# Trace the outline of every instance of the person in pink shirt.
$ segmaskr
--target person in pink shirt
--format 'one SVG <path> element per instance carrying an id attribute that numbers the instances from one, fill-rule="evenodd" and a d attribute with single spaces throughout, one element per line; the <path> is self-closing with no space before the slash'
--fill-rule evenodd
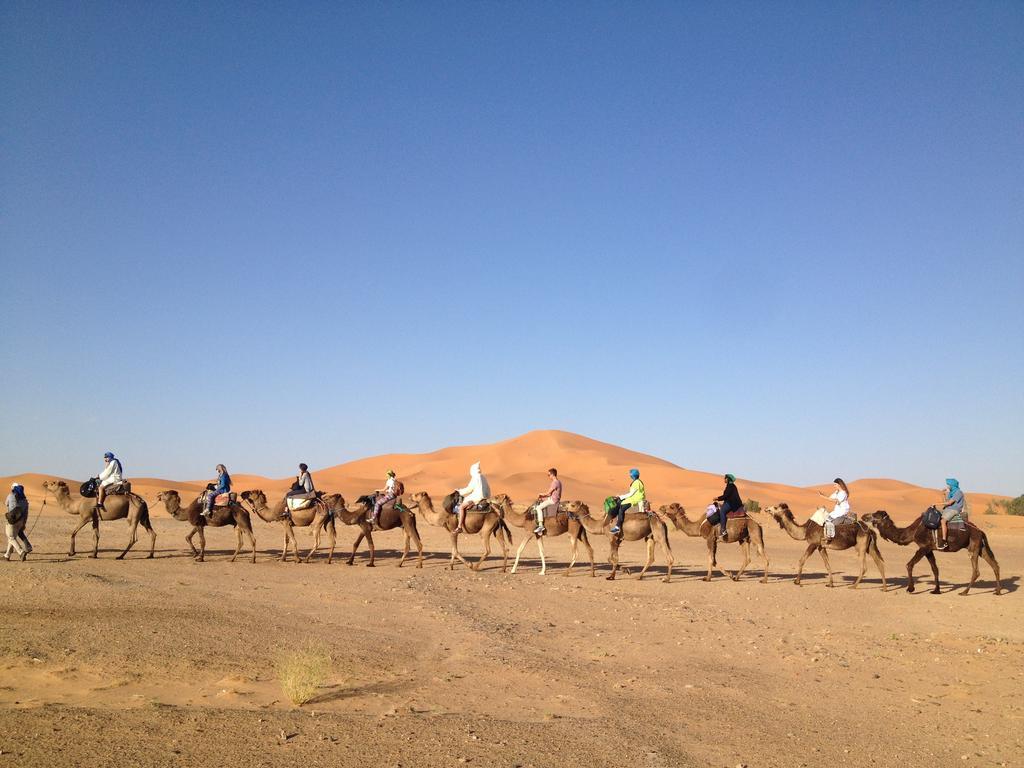
<path id="1" fill-rule="evenodd" d="M 550 507 L 554 507 L 556 512 L 559 504 L 562 493 L 562 484 L 557 476 L 557 468 L 549 468 L 548 475 L 551 480 L 549 488 L 547 492 L 538 496 L 538 501 L 534 506 L 534 512 L 537 524 L 533 532 L 537 535 L 544 535 L 546 532 L 543 522 L 544 518 L 544 510 Z"/>

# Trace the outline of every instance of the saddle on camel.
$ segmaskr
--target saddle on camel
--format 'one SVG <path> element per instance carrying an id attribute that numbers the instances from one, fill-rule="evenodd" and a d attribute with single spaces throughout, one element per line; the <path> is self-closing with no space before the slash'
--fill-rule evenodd
<path id="1" fill-rule="evenodd" d="M 737 531 L 730 530 L 729 527 L 732 521 L 747 520 L 748 514 L 745 505 L 742 505 L 735 510 L 731 509 L 726 512 L 726 536 L 721 537 L 723 542 L 734 542 L 739 534 L 739 526 L 733 526 Z M 706 510 L 705 514 L 707 522 L 712 527 L 721 527 L 722 503 L 715 500 Z"/>

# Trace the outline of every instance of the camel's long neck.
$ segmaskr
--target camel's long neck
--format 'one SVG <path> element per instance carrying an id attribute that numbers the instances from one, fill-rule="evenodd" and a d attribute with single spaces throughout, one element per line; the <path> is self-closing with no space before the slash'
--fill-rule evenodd
<path id="1" fill-rule="evenodd" d="M 783 526 L 787 533 L 795 540 L 806 540 L 807 534 L 807 522 L 800 524 L 796 523 L 795 519 L 791 515 L 783 514 L 782 519 Z"/>
<path id="2" fill-rule="evenodd" d="M 687 517 L 685 511 L 680 510 L 679 514 L 672 518 L 675 526 L 689 536 L 694 537 L 699 536 L 703 520 L 692 520 Z"/>
<path id="3" fill-rule="evenodd" d="M 279 518 L 275 516 L 274 511 L 269 506 L 264 503 L 254 503 L 246 505 L 256 513 L 259 518 L 265 522 L 270 523 L 277 522 Z"/>
<path id="4" fill-rule="evenodd" d="M 527 510 L 520 512 L 515 509 L 510 502 L 506 501 L 501 505 L 504 521 L 513 527 L 524 527 L 527 523 Z"/>
<path id="5" fill-rule="evenodd" d="M 591 516 L 591 515 L 588 509 L 586 512 L 582 511 L 577 515 L 581 523 L 588 532 L 595 533 L 603 533 L 604 527 L 604 522 Z"/>
<path id="6" fill-rule="evenodd" d="M 76 513 L 70 495 L 53 493 L 54 501 L 63 513 Z"/>
<path id="7" fill-rule="evenodd" d="M 418 503 L 416 512 L 419 516 L 421 513 L 424 518 L 430 525 L 443 526 L 445 517 L 448 515 L 442 509 L 439 513 L 435 508 L 431 499 L 423 498 Z"/>
<path id="8" fill-rule="evenodd" d="M 890 518 L 884 518 L 877 526 L 879 533 L 887 540 L 901 545 L 905 545 L 914 541 L 917 528 L 916 524 L 903 528 L 899 528 Z"/>

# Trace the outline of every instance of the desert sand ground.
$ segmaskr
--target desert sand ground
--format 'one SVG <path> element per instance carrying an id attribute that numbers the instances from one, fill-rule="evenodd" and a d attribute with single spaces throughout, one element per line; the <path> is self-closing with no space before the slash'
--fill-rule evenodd
<path id="1" fill-rule="evenodd" d="M 986 530 L 1002 570 L 1005 595 L 996 597 L 987 565 L 972 595 L 956 594 L 970 575 L 966 553 L 939 556 L 944 594 L 931 596 L 928 567 L 918 565 L 919 593 L 903 591 L 910 549 L 880 542 L 892 590 L 884 593 L 872 563 L 860 590 L 848 589 L 858 566 L 853 553 L 832 553 L 844 587 L 828 589 L 819 557 L 809 560 L 802 588 L 791 583 L 802 547 L 762 516 L 772 565 L 770 583 L 760 585 L 756 569 L 737 583 L 718 577 L 704 584 L 704 541 L 670 533 L 677 568 L 672 583 L 661 583 L 664 560 L 659 551 L 654 578 L 606 581 L 608 542 L 594 536 L 598 578 L 582 567 L 567 579 L 561 573 L 569 551 L 566 537 L 547 541 L 550 573 L 540 578 L 535 546 L 518 575 L 503 574 L 494 555 L 483 571 L 447 570 L 448 535 L 421 524 L 427 558 L 424 569 L 395 567 L 401 532 L 377 533 L 378 567 L 367 569 L 364 549 L 354 565 L 278 563 L 281 529 L 254 519 L 259 562 L 227 562 L 236 538 L 228 528 L 208 531 L 207 563 L 194 563 L 183 541 L 187 528 L 154 505 L 157 557 L 146 561 L 147 536 L 123 562 L 114 560 L 127 538 L 125 521 L 103 523 L 100 559 L 90 560 L 91 531 L 82 530 L 75 560 L 65 559 L 73 518 L 46 505 L 37 521 L 42 476 L 22 476 L 33 504 L 32 535 L 36 550 L 27 563 L 0 561 L 0 766 L 366 765 L 371 766 L 875 766 L 1024 765 L 1024 701 L 1020 698 L 1024 634 L 1019 574 L 1024 566 L 1024 518 L 980 514 L 986 496 L 972 496 L 974 520 Z M 621 485 L 626 468 L 639 463 L 657 504 L 678 498 L 695 516 L 720 479 L 565 433 L 534 433 L 496 446 L 455 448 L 423 456 L 379 457 L 316 473 L 320 487 L 352 494 L 371 487 L 388 466 L 396 466 L 410 492 L 426 487 L 436 494 L 462 481 L 470 460 L 482 457 L 495 487 L 525 501 L 542 486 L 546 465 L 564 466 L 568 497 L 595 502 Z M 333 657 L 331 674 L 313 701 L 298 709 L 285 698 L 274 668 L 283 652 L 314 642 L 325 644 Z M 851 484 L 860 512 L 882 505 L 905 525 L 936 493 L 886 479 Z M 802 520 L 813 505 L 816 491 L 741 480 L 743 492 L 765 504 L 787 499 Z M 262 486 L 276 496 L 288 482 L 236 475 L 236 488 Z M 161 488 L 198 489 L 200 483 L 135 482 L 150 501 Z M 621 558 L 635 569 L 644 556 L 643 543 L 625 543 Z M 727 568 L 739 564 L 739 547 L 725 544 L 720 558 Z M 350 549 L 356 529 L 340 527 L 339 553 Z M 467 556 L 482 551 L 475 536 L 462 545 Z M 309 546 L 309 530 L 299 530 L 300 545 Z"/>
<path id="2" fill-rule="evenodd" d="M 1020 765 L 1024 751 L 1024 704 L 1021 700 L 1023 631 L 1018 575 L 1024 562 L 1024 537 L 1010 518 L 984 518 L 1009 592 L 996 598 L 989 573 L 967 598 L 953 591 L 970 575 L 965 554 L 941 557 L 944 594 L 883 592 L 872 569 L 860 590 L 826 588 L 820 561 L 812 560 L 802 588 L 790 582 L 801 548 L 773 525 L 765 530 L 773 567 L 769 585 L 755 579 L 703 581 L 704 542 L 675 535 L 676 579 L 590 578 L 583 568 L 567 579 L 557 571 L 540 578 L 535 559 L 515 576 L 501 573 L 498 559 L 481 572 L 447 569 L 446 537 L 435 528 L 422 528 L 429 557 L 423 569 L 394 567 L 400 532 L 377 534 L 383 556 L 374 570 L 357 565 L 277 563 L 278 530 L 258 523 L 259 563 L 226 562 L 235 539 L 230 529 L 210 531 L 208 561 L 197 565 L 184 551 L 185 526 L 156 511 L 157 558 L 149 562 L 138 549 L 125 562 L 112 559 L 127 534 L 124 521 L 103 524 L 100 559 L 64 560 L 71 517 L 44 513 L 32 534 L 37 550 L 27 563 L 0 563 L 0 695 L 2 764 L 33 766 L 323 765 L 650 766 Z M 298 710 L 283 697 L 274 669 L 282 650 L 321 640 L 334 655 L 333 673 L 315 701 Z M 900 587 L 910 550 L 882 543 L 890 576 Z M 855 557 L 837 552 L 832 559 L 849 584 Z M 549 555 L 564 564 L 568 546 L 565 538 L 548 542 Z M 635 565 L 643 556 L 642 543 L 624 544 L 624 559 Z M 722 560 L 728 567 L 738 562 L 738 548 L 726 546 Z M 607 558 L 607 541 L 593 539 L 600 562 Z M 343 528 L 341 547 L 351 544 L 355 529 Z"/>

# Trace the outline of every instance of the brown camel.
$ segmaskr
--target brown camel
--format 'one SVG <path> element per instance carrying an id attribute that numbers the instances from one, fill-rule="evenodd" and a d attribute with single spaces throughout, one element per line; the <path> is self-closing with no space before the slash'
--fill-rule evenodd
<path id="1" fill-rule="evenodd" d="M 126 547 L 116 559 L 123 559 L 137 541 L 137 527 L 141 524 L 151 536 L 151 548 L 148 558 L 154 558 L 156 535 L 150 523 L 148 504 L 142 497 L 134 493 L 110 495 L 105 499 L 104 508 L 97 511 L 95 499 L 82 497 L 72 499 L 67 483 L 61 480 L 43 482 L 44 491 L 54 494 L 56 503 L 65 512 L 79 517 L 79 523 L 72 533 L 68 557 L 76 555 L 75 541 L 77 532 L 91 521 L 94 534 L 94 548 L 91 558 L 98 558 L 99 528 L 99 520 L 110 521 L 124 518 L 128 520 L 130 536 Z"/>
<path id="2" fill-rule="evenodd" d="M 417 568 L 422 568 L 424 560 L 422 542 L 419 535 L 414 512 L 403 504 L 401 497 L 384 505 L 377 519 L 377 530 L 386 531 L 401 527 L 405 534 L 403 553 L 397 567 L 402 567 L 408 557 L 411 542 L 415 545 L 418 555 Z M 352 565 L 359 543 L 366 538 L 370 552 L 370 560 L 366 566 L 375 567 L 375 549 L 372 537 L 372 529 L 368 521 L 373 510 L 374 495 L 359 496 L 352 510 L 347 508 L 344 498 L 339 495 L 332 496 L 330 503 L 336 518 L 346 525 L 356 525 L 361 529 L 353 545 L 352 552 L 346 564 Z"/>
<path id="3" fill-rule="evenodd" d="M 192 528 L 185 538 L 197 562 L 204 562 L 206 543 L 204 527 L 221 527 L 229 525 L 235 527 L 237 539 L 236 549 L 231 558 L 234 563 L 243 546 L 243 531 L 249 539 L 252 551 L 252 562 L 256 563 L 256 545 L 249 513 L 237 502 L 224 506 L 216 506 L 208 519 L 203 514 L 203 495 L 199 496 L 186 507 L 182 506 L 179 493 L 173 489 L 158 493 L 156 500 L 163 503 L 167 512 L 176 520 L 190 523 Z M 192 541 L 197 532 L 199 536 L 200 547 L 198 552 Z"/>
<path id="4" fill-rule="evenodd" d="M 543 536 L 535 534 L 536 519 L 532 507 L 522 512 L 516 511 L 509 497 L 505 494 L 500 494 L 491 499 L 501 509 L 503 518 L 506 524 L 524 529 L 525 534 L 517 551 L 511 573 L 516 574 L 520 557 L 526 546 L 532 540 L 536 540 L 542 564 L 540 575 L 546 575 L 546 563 L 543 544 L 544 537 L 556 537 L 568 532 L 571 548 L 571 558 L 564 575 L 569 576 L 577 559 L 577 543 L 582 542 L 589 554 L 591 565 L 590 571 L 592 577 L 596 575 L 593 549 L 589 542 L 587 533 L 578 519 L 569 514 L 561 504 L 556 514 L 545 519 L 546 532 Z"/>
<path id="5" fill-rule="evenodd" d="M 708 552 L 708 569 L 703 581 L 711 581 L 713 568 L 717 567 L 722 574 L 737 582 L 750 562 L 750 544 L 753 543 L 757 552 L 764 562 L 764 573 L 760 583 L 767 583 L 768 579 L 769 560 L 764 545 L 763 530 L 760 524 L 749 516 L 729 519 L 727 523 L 728 543 L 740 543 L 743 561 L 736 574 L 732 574 L 717 563 L 717 548 L 720 538 L 720 529 L 718 525 L 711 525 L 705 516 L 702 520 L 690 520 L 686 515 L 685 509 L 677 502 L 659 508 L 659 516 L 663 519 L 667 518 L 671 520 L 676 529 L 691 537 L 700 537 L 705 540 Z"/>
<path id="6" fill-rule="evenodd" d="M 828 572 L 828 587 L 834 587 L 833 573 L 826 550 L 845 550 L 854 547 L 860 556 L 861 571 L 852 586 L 855 590 L 859 585 L 866 571 L 866 558 L 870 554 L 881 574 L 883 591 L 887 589 L 884 561 L 877 545 L 877 537 L 874 531 L 860 521 L 853 525 L 840 524 L 836 526 L 836 535 L 826 543 L 822 526 L 810 519 L 802 524 L 796 523 L 792 512 L 786 503 L 781 503 L 765 510 L 793 539 L 808 542 L 808 546 L 798 563 L 798 571 L 794 583 L 800 586 L 802 571 L 806 561 L 816 550 L 820 553 Z"/>
<path id="7" fill-rule="evenodd" d="M 332 496 L 321 496 L 313 500 L 313 504 L 302 509 L 289 511 L 287 507 L 287 497 L 283 498 L 260 517 L 268 522 L 280 522 L 284 532 L 284 542 L 280 561 L 287 561 L 289 541 L 291 542 L 296 562 L 309 562 L 319 549 L 321 534 L 326 530 L 329 535 L 329 550 L 327 563 L 331 565 L 336 545 L 336 528 L 333 509 L 330 503 L 335 503 L 340 496 L 336 494 Z M 300 556 L 297 544 L 296 527 L 312 527 L 313 537 L 313 545 L 304 559 Z M 266 498 L 262 491 L 254 491 L 242 497 L 248 502 L 262 508 L 266 506 Z"/>
<path id="8" fill-rule="evenodd" d="M 506 572 L 508 564 L 508 548 L 512 543 L 511 533 L 502 520 L 502 510 L 492 503 L 488 503 L 486 510 L 479 511 L 475 507 L 467 512 L 463 533 L 470 534 L 479 533 L 484 546 L 484 552 L 478 561 L 472 564 L 467 561 L 458 550 L 458 539 L 460 534 L 455 532 L 458 524 L 458 515 L 450 512 L 453 505 L 453 493 L 445 497 L 441 510 L 435 510 L 431 498 L 427 492 L 418 492 L 412 495 L 410 506 L 417 516 L 421 515 L 431 524 L 442 528 L 449 532 L 451 547 L 449 569 L 453 571 L 455 559 L 473 570 L 479 570 L 490 554 L 490 537 L 495 536 L 501 545 L 503 557 L 502 572 Z"/>
<path id="9" fill-rule="evenodd" d="M 995 595 L 1002 594 L 999 566 L 984 532 L 970 523 L 959 529 L 950 525 L 947 538 L 947 548 L 942 550 L 936 549 L 933 532 L 924 526 L 920 517 L 905 528 L 898 528 L 884 510 L 862 515 L 862 520 L 873 526 L 884 539 L 902 546 L 914 544 L 919 548 L 907 564 L 908 579 L 907 592 L 915 592 L 913 568 L 920 559 L 926 558 L 931 566 L 935 582 L 932 594 L 940 594 L 939 570 L 934 556 L 934 552 L 949 553 L 966 549 L 970 554 L 972 569 L 971 581 L 960 594 L 967 595 L 979 576 L 978 560 L 980 556 L 989 564 L 994 573 L 996 585 Z"/>
<path id="10" fill-rule="evenodd" d="M 622 541 L 631 541 L 644 540 L 647 545 L 647 559 L 639 575 L 642 580 L 654 560 L 655 543 L 660 544 L 666 555 L 667 574 L 661 581 L 670 582 L 674 561 L 667 534 L 667 525 L 653 513 L 626 513 L 621 533 L 613 535 L 609 532 L 615 518 L 604 516 L 601 520 L 591 517 L 588 505 L 580 501 L 570 501 L 565 504 L 566 511 L 577 517 L 588 534 L 609 536 L 610 542 L 609 561 L 613 570 L 606 580 L 614 580 L 619 569 L 618 550 Z M 622 568 L 629 576 L 629 568 Z"/>

